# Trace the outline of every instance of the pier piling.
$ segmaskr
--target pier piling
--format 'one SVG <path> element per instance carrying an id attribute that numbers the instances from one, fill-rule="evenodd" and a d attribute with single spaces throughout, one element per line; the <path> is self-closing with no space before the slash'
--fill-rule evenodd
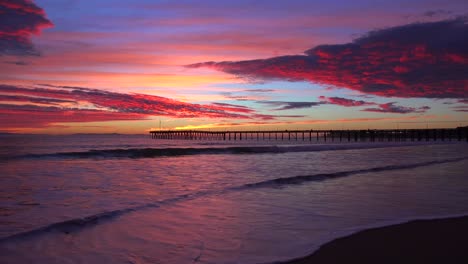
<path id="1" fill-rule="evenodd" d="M 230 141 L 255 140 L 282 141 L 286 140 L 291 141 L 291 140 L 298 141 L 301 136 L 303 142 L 307 141 L 312 142 L 314 133 L 317 142 L 327 142 L 327 140 L 333 142 L 381 142 L 385 141 L 390 142 L 413 141 L 449 141 L 468 142 L 468 127 L 459 127 L 455 128 L 433 129 L 421 129 L 373 130 L 289 130 L 256 131 L 226 131 L 176 130 L 154 130 L 149 132 L 152 139 L 159 140 L 226 140 Z"/>

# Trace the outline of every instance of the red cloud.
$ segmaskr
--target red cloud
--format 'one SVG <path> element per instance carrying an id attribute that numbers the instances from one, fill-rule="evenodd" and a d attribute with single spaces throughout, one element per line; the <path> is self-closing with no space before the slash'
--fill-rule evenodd
<path id="1" fill-rule="evenodd" d="M 380 30 L 372 31 L 350 43 L 338 45 L 321 45 L 306 51 L 306 55 L 283 56 L 266 59 L 243 61 L 207 62 L 189 65 L 190 68 L 207 67 L 212 68 L 251 79 L 279 79 L 291 81 L 305 81 L 347 88 L 366 93 L 390 97 L 458 98 L 465 98 L 468 91 L 468 24 L 465 18 L 459 18 L 443 21 L 411 24 Z"/>
<path id="2" fill-rule="evenodd" d="M 13 94 L 16 96 L 29 96 L 30 101 L 36 101 L 41 99 L 45 101 L 48 99 L 61 100 L 78 103 L 89 103 L 98 108 L 103 108 L 110 111 L 132 113 L 136 113 L 146 115 L 164 115 L 176 117 L 198 117 L 196 116 L 211 117 L 248 118 L 247 116 L 236 113 L 244 113 L 249 112 L 244 108 L 239 108 L 214 105 L 207 105 L 193 104 L 182 102 L 167 98 L 157 96 L 141 94 L 128 94 L 105 91 L 97 89 L 74 87 L 36 88 L 27 88 L 8 85 L 0 85 L 1 92 L 9 95 Z"/>
<path id="3" fill-rule="evenodd" d="M 81 122 L 146 119 L 152 116 L 168 116 L 176 118 L 188 118 L 197 117 L 242 119 L 265 118 L 274 119 L 276 116 L 260 116 L 253 110 L 247 107 L 225 104 L 215 104 L 207 105 L 186 103 L 162 97 L 142 94 L 129 94 L 77 87 L 65 87 L 47 86 L 47 88 L 28 88 L 9 85 L 0 85 L 0 116 L 2 127 L 29 127 L 44 126 L 56 122 Z M 31 103 L 24 106 L 24 102 Z"/>
<path id="4" fill-rule="evenodd" d="M 34 105 L 20 105 L 0 104 L 0 128 L 4 129 L 19 128 L 32 128 L 45 127 L 49 126 L 53 123 L 62 122 L 86 122 L 107 121 L 130 120 L 139 120 L 148 118 L 148 116 L 132 113 L 122 113 L 88 109 L 68 108 L 38 106 Z"/>
<path id="5" fill-rule="evenodd" d="M 0 55 L 37 55 L 38 53 L 34 48 L 30 39 L 32 34 L 39 34 L 42 28 L 49 27 L 53 25 L 45 16 L 45 12 L 39 7 L 29 0 L 2 0 L 0 3 L 0 15 L 1 19 L 0 28 Z"/>

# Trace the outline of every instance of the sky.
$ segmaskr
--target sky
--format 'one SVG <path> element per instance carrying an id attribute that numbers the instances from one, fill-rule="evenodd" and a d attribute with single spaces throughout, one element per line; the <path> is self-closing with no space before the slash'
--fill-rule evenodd
<path id="1" fill-rule="evenodd" d="M 284 1 L 238 0 L 234 1 L 74 0 L 0 0 L 0 132 L 65 134 L 70 133 L 146 133 L 152 129 L 196 129 L 217 130 L 336 129 L 432 128 L 468 126 L 468 5 L 465 0 L 370 0 Z"/>

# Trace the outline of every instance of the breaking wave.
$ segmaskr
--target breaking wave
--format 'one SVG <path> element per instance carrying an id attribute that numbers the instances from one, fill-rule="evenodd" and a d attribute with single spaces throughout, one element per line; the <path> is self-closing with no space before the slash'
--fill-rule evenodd
<path id="1" fill-rule="evenodd" d="M 359 143 L 337 144 L 298 145 L 290 146 L 244 146 L 222 147 L 194 148 L 140 148 L 118 149 L 95 149 L 86 151 L 70 152 L 63 152 L 40 154 L 29 154 L 11 157 L 5 157 L 4 159 L 90 159 L 131 158 L 135 159 L 142 158 L 168 157 L 192 155 L 215 154 L 253 154 L 276 153 L 299 152 L 329 151 L 338 150 L 365 149 L 394 147 L 424 145 L 428 143 L 402 142 L 389 144 L 387 143 Z"/>
<path id="2" fill-rule="evenodd" d="M 46 234 L 52 232 L 56 232 L 68 234 L 79 231 L 85 228 L 99 224 L 108 221 L 125 214 L 140 210 L 151 208 L 155 208 L 170 204 L 189 200 L 204 196 L 215 195 L 219 195 L 231 192 L 262 188 L 274 188 L 316 181 L 322 181 L 359 174 L 416 168 L 439 164 L 462 161 L 468 159 L 468 157 L 455 158 L 408 164 L 376 167 L 356 170 L 345 171 L 330 173 L 326 173 L 279 178 L 229 187 L 219 190 L 211 190 L 182 195 L 172 198 L 144 204 L 138 206 L 116 210 L 101 213 L 81 218 L 73 219 L 61 222 L 54 223 L 50 225 L 24 232 L 1 238 L 0 243 L 4 243 L 9 241 L 27 238 L 33 236 Z"/>

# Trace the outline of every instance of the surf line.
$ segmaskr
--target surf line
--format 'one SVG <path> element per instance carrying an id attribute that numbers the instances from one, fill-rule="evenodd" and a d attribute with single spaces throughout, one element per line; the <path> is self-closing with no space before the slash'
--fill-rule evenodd
<path id="1" fill-rule="evenodd" d="M 436 160 L 417 163 L 397 165 L 393 165 L 363 169 L 337 172 L 297 176 L 278 178 L 230 187 L 225 188 L 221 190 L 213 190 L 196 192 L 191 194 L 186 194 L 163 200 L 138 206 L 110 211 L 88 216 L 55 223 L 35 229 L 0 238 L 0 243 L 5 243 L 19 240 L 34 236 L 47 234 L 53 232 L 68 234 L 114 219 L 128 213 L 151 208 L 157 208 L 165 205 L 174 204 L 183 201 L 192 200 L 201 197 L 213 195 L 219 195 L 249 189 L 273 188 L 285 185 L 295 185 L 307 182 L 322 181 L 366 173 L 387 171 L 409 169 L 434 165 L 462 161 L 468 159 L 468 157 L 461 157 L 452 159 Z"/>

